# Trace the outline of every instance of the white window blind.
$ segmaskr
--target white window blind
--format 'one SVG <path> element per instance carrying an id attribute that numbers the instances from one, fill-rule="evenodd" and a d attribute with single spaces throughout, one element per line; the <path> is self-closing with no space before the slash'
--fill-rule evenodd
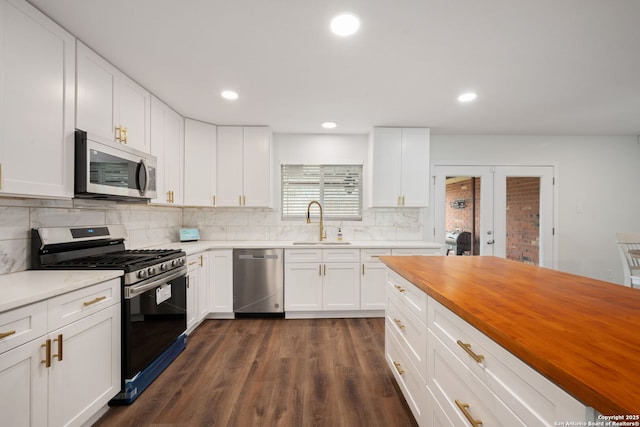
<path id="1" fill-rule="evenodd" d="M 307 207 L 311 201 L 316 200 L 322 204 L 324 220 L 360 220 L 362 216 L 362 187 L 361 183 L 362 165 L 281 165 L 282 186 L 282 219 L 306 219 Z M 315 206 L 313 215 L 318 215 Z"/>

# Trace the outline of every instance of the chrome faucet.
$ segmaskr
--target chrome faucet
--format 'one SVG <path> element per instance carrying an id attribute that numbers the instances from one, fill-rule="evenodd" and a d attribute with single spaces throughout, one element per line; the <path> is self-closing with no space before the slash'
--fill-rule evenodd
<path id="1" fill-rule="evenodd" d="M 327 238 L 326 237 L 326 236 L 323 225 L 323 211 L 320 202 L 313 200 L 308 204 L 307 209 L 307 223 L 311 223 L 310 213 L 310 209 L 312 204 L 316 204 L 319 208 L 320 213 L 319 228 L 319 240 L 321 241 Z"/>

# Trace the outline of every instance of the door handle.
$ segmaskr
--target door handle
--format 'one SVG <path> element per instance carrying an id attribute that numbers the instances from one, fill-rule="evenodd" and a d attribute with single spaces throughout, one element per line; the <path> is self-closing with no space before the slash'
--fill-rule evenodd
<path id="1" fill-rule="evenodd" d="M 496 242 L 493 240 L 489 240 L 488 242 L 487 240 L 487 245 L 492 245 Z"/>

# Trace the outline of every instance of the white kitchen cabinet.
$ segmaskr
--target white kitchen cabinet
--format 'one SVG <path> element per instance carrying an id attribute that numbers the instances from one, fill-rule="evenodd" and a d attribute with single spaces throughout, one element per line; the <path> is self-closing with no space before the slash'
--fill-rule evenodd
<path id="1" fill-rule="evenodd" d="M 69 198 L 73 197 L 74 114 L 75 74 L 75 38 L 25 1 L 21 0 L 1 0 L 0 8 L 0 114 L 0 195 L 6 195 Z"/>
<path id="2" fill-rule="evenodd" d="M 217 143 L 217 175 L 217 206 L 238 207 L 271 207 L 271 182 L 272 148 L 270 128 L 260 126 L 252 127 L 218 126 Z"/>
<path id="3" fill-rule="evenodd" d="M 187 256 L 188 273 L 187 292 L 187 333 L 191 333 L 195 328 L 206 316 L 209 312 L 209 260 L 207 252 Z"/>
<path id="4" fill-rule="evenodd" d="M 285 311 L 308 311 L 356 311 L 360 309 L 359 249 L 355 249 L 293 249 L 285 251 Z"/>
<path id="5" fill-rule="evenodd" d="M 151 103 L 151 153 L 157 157 L 157 166 L 156 187 L 158 197 L 151 202 L 158 204 L 182 205 L 183 201 L 184 134 L 184 119 L 177 113 L 157 98 L 152 96 Z"/>
<path id="6" fill-rule="evenodd" d="M 77 41 L 77 104 L 76 127 L 94 135 L 123 144 L 141 151 L 150 153 L 151 115 L 151 94 L 85 45 Z"/>
<path id="7" fill-rule="evenodd" d="M 229 249 L 222 249 L 218 250 L 209 250 L 210 298 L 209 305 L 210 311 L 215 316 L 222 314 L 229 314 L 233 315 L 233 251 Z"/>
<path id="8" fill-rule="evenodd" d="M 0 347 L 4 352 L 0 353 L 0 389 L 4 398 L 0 402 L 0 412 L 6 425 L 57 426 L 67 425 L 74 426 L 83 425 L 101 409 L 120 390 L 121 360 L 121 324 L 120 279 L 112 280 L 98 284 L 0 314 Z M 35 333 L 41 333 L 43 325 L 46 333 L 35 337 Z M 31 339 L 25 343 L 21 343 L 25 339 Z"/>
<path id="9" fill-rule="evenodd" d="M 217 137 L 216 126 L 195 120 L 185 119 L 184 176 L 184 206 L 216 206 L 216 175 Z"/>
<path id="10" fill-rule="evenodd" d="M 387 268 L 379 259 L 380 256 L 391 255 L 391 249 L 361 249 L 361 258 L 362 266 L 361 271 L 360 288 L 361 300 L 360 304 L 362 310 L 384 310 L 386 305 L 386 288 L 385 290 Z"/>
<path id="11" fill-rule="evenodd" d="M 375 127 L 372 132 L 370 140 L 371 170 L 370 202 L 372 207 L 428 207 L 429 194 L 430 132 L 429 128 L 409 128 Z"/>

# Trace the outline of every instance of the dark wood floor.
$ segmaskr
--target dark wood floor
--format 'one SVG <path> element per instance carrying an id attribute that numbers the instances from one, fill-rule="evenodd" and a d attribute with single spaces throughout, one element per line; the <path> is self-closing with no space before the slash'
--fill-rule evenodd
<path id="1" fill-rule="evenodd" d="M 167 369 L 131 406 L 110 408 L 95 426 L 240 426 L 244 427 L 279 426 L 368 426 L 417 426 L 384 360 L 384 318 L 372 319 L 315 319 L 309 320 L 259 319 L 207 320 L 189 337 L 187 347 Z"/>

